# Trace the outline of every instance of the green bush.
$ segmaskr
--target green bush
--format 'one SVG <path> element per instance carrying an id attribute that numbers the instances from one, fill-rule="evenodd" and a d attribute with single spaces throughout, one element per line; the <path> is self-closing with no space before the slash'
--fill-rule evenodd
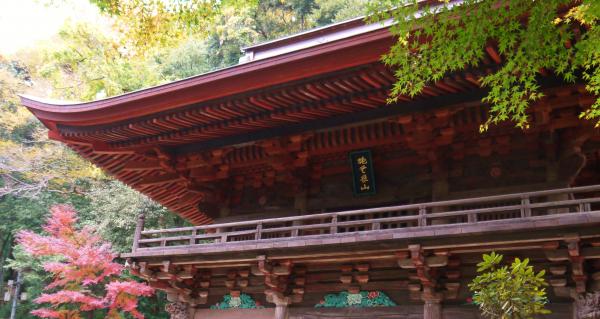
<path id="1" fill-rule="evenodd" d="M 478 305 L 484 317 L 495 319 L 527 319 L 539 314 L 547 314 L 551 312 L 544 308 L 548 301 L 545 289 L 546 283 L 544 277 L 545 273 L 544 269 L 535 274 L 533 267 L 529 265 L 529 259 L 521 260 L 517 257 L 510 266 L 501 266 L 503 256 L 493 252 L 489 255 L 483 254 L 483 261 L 478 264 L 478 276 L 468 285 L 473 293 L 473 302 Z"/>

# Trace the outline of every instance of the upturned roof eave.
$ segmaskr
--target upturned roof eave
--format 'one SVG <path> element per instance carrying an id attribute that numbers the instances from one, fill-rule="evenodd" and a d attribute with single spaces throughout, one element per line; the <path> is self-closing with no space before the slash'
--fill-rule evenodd
<path id="1" fill-rule="evenodd" d="M 251 87 L 239 79 L 245 77 L 257 77 L 274 68 L 282 69 L 287 65 L 300 62 L 317 61 L 321 55 L 334 53 L 342 51 L 351 52 L 355 47 L 383 40 L 389 45 L 392 38 L 387 29 L 380 29 L 375 31 L 301 50 L 265 59 L 237 65 L 184 79 L 99 100 L 87 102 L 57 101 L 25 95 L 20 95 L 21 103 L 48 126 L 53 126 L 57 123 L 79 125 L 102 124 L 177 108 L 183 106 L 263 88 L 345 68 L 352 64 L 352 60 L 345 63 L 315 66 L 309 70 L 285 69 L 285 73 L 274 74 L 270 79 L 263 81 L 258 81 Z M 369 57 L 363 56 L 356 59 L 356 65 L 377 61 L 383 52 L 379 50 L 372 50 Z M 205 88 L 218 83 L 222 89 L 218 91 L 203 92 Z M 186 98 L 178 98 L 179 93 L 192 90 L 197 93 L 191 94 L 187 92 Z"/>

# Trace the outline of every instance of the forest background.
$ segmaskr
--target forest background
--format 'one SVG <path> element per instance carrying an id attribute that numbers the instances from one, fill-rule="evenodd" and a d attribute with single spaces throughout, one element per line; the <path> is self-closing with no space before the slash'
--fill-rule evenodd
<path id="1" fill-rule="evenodd" d="M 149 199 L 108 176 L 60 144 L 47 139 L 45 127 L 20 104 L 17 94 L 25 93 L 48 98 L 81 101 L 94 100 L 188 77 L 237 64 L 242 47 L 362 15 L 366 6 L 366 0 L 285 0 L 223 1 L 195 0 L 191 1 L 89 0 L 103 15 L 103 23 L 67 21 L 53 38 L 7 56 L 0 56 L 0 298 L 4 296 L 7 280 L 15 280 L 18 271 L 23 271 L 26 300 L 19 302 L 16 318 L 33 318 L 28 312 L 36 307 L 32 302 L 50 280 L 37 261 L 32 260 L 15 242 L 15 233 L 25 229 L 39 231 L 51 204 L 67 203 L 79 210 L 81 225 L 93 225 L 105 239 L 111 242 L 115 251 L 124 253 L 130 249 L 137 214 L 145 211 L 147 228 L 163 228 L 184 225 L 184 221 Z M 149 318 L 168 318 L 164 310 L 165 299 L 162 294 L 141 301 L 141 311 Z M 8 318 L 11 304 L 0 300 L 0 318 Z M 68 5 L 69 0 L 37 0 L 47 6 Z"/>

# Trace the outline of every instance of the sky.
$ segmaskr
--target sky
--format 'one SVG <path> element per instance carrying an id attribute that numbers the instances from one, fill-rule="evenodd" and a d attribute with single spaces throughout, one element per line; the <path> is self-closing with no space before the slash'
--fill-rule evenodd
<path id="1" fill-rule="evenodd" d="M 19 50 L 34 46 L 39 41 L 51 38 L 68 19 L 75 21 L 87 21 L 100 23 L 102 18 L 97 9 L 86 0 L 0 0 L 0 55 L 9 55 L 13 54 Z"/>

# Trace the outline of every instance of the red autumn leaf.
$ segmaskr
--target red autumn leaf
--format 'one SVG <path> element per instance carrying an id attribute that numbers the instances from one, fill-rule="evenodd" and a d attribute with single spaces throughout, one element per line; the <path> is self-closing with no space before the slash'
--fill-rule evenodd
<path id="1" fill-rule="evenodd" d="M 98 309 L 108 309 L 107 318 L 121 318 L 120 312 L 130 313 L 134 318 L 143 319 L 143 315 L 137 311 L 138 296 L 151 296 L 155 290 L 143 283 L 128 280 L 124 281 L 120 279 L 124 267 L 114 261 L 117 255 L 112 251 L 110 244 L 105 242 L 91 230 L 87 228 L 79 229 L 75 227 L 77 220 L 77 212 L 72 208 L 65 205 L 59 205 L 53 207 L 44 229 L 49 235 L 41 235 L 28 231 L 23 231 L 17 234 L 18 242 L 32 255 L 36 257 L 52 256 L 58 257 L 58 261 L 44 263 L 44 269 L 53 275 L 53 280 L 45 289 L 52 292 L 43 294 L 34 301 L 38 303 L 49 304 L 49 308 L 44 308 L 32 311 L 33 315 L 43 318 L 72 319 L 80 319 L 84 313 Z M 70 305 L 79 310 L 61 310 L 62 305 Z"/>

